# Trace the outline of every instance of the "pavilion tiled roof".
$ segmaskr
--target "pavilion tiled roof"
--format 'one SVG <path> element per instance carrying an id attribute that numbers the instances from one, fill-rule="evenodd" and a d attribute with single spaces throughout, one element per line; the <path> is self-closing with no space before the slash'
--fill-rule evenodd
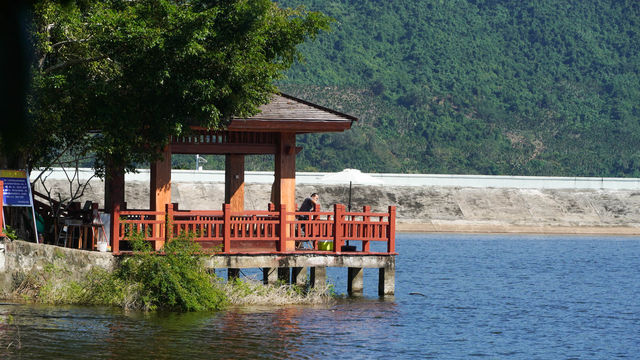
<path id="1" fill-rule="evenodd" d="M 227 130 L 236 131 L 278 131 L 302 133 L 309 132 L 324 132 L 343 131 L 349 129 L 354 121 L 358 118 L 328 108 L 305 101 L 289 95 L 280 93 L 281 94 L 274 94 L 272 101 L 260 107 L 260 113 L 246 119 L 238 118 L 233 118 Z"/>

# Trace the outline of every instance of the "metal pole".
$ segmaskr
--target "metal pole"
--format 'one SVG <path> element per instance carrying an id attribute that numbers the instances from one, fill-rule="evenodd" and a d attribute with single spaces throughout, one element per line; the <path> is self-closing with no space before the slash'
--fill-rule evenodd
<path id="1" fill-rule="evenodd" d="M 349 191 L 348 206 L 348 212 L 352 211 L 351 210 L 351 206 L 352 192 L 352 181 L 350 181 Z"/>
<path id="2" fill-rule="evenodd" d="M 351 210 L 351 206 L 352 192 L 352 181 L 350 181 L 349 192 L 348 208 L 348 212 L 352 211 Z M 349 246 L 349 240 L 347 240 L 346 243 L 347 246 Z"/>

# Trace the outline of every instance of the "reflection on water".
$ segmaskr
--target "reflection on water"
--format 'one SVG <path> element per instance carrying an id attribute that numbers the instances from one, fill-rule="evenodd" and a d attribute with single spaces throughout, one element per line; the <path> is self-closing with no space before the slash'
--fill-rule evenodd
<path id="1" fill-rule="evenodd" d="M 124 312 L 113 309 L 86 307 L 60 307 L 24 304 L 0 304 L 0 355 L 4 352 L 7 358 L 69 359 L 92 358 L 118 359 L 151 358 L 162 359 L 177 358 L 314 358 L 339 355 L 347 348 L 384 348 L 384 339 L 390 335 L 389 321 L 397 318 L 394 303 L 372 300 L 357 301 L 343 300 L 331 306 L 315 307 L 311 306 L 253 307 L 234 309 L 218 313 L 168 313 L 148 314 L 136 312 Z"/>
<path id="2" fill-rule="evenodd" d="M 6 303 L 0 305 L 0 359 L 253 359 L 414 358 L 461 358 L 478 357 L 520 359 L 543 358 L 636 358 L 640 350 L 640 244 L 639 238 L 551 237 L 452 235 L 414 235 L 399 235 L 397 246 L 396 297 L 382 301 L 375 296 L 377 271 L 365 271 L 365 299 L 341 299 L 330 306 L 245 307 L 214 313 L 153 313 L 127 312 L 109 308 L 48 306 Z M 339 292 L 346 289 L 345 269 L 328 273 Z"/>

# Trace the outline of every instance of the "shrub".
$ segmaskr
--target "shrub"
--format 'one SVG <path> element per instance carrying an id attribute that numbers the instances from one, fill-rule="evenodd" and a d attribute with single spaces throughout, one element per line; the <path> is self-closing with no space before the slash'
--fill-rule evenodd
<path id="1" fill-rule="evenodd" d="M 139 300 L 143 308 L 152 310 L 160 308 L 170 310 L 191 311 L 214 310 L 222 308 L 226 303 L 226 298 L 222 290 L 216 286 L 215 276 L 208 274 L 201 262 L 202 249 L 188 234 L 181 234 L 165 245 L 163 254 L 151 250 L 150 244 L 139 237 L 132 239 L 134 255 L 124 260 L 121 267 L 116 273 L 116 277 L 127 283 L 138 283 Z"/>

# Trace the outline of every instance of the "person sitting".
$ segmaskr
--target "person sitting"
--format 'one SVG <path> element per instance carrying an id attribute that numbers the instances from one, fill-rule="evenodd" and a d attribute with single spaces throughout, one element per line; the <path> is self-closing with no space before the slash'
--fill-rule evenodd
<path id="1" fill-rule="evenodd" d="M 298 211 L 301 212 L 312 212 L 316 211 L 317 206 L 319 198 L 319 196 L 317 193 L 313 193 L 304 200 Z M 304 214 L 302 215 L 298 215 L 297 218 L 299 220 L 309 220 L 309 214 Z M 300 224 L 300 232 L 301 236 L 305 236 L 305 224 Z M 301 243 L 299 248 L 304 248 L 306 244 L 309 246 L 311 245 L 309 241 L 306 241 Z"/>

